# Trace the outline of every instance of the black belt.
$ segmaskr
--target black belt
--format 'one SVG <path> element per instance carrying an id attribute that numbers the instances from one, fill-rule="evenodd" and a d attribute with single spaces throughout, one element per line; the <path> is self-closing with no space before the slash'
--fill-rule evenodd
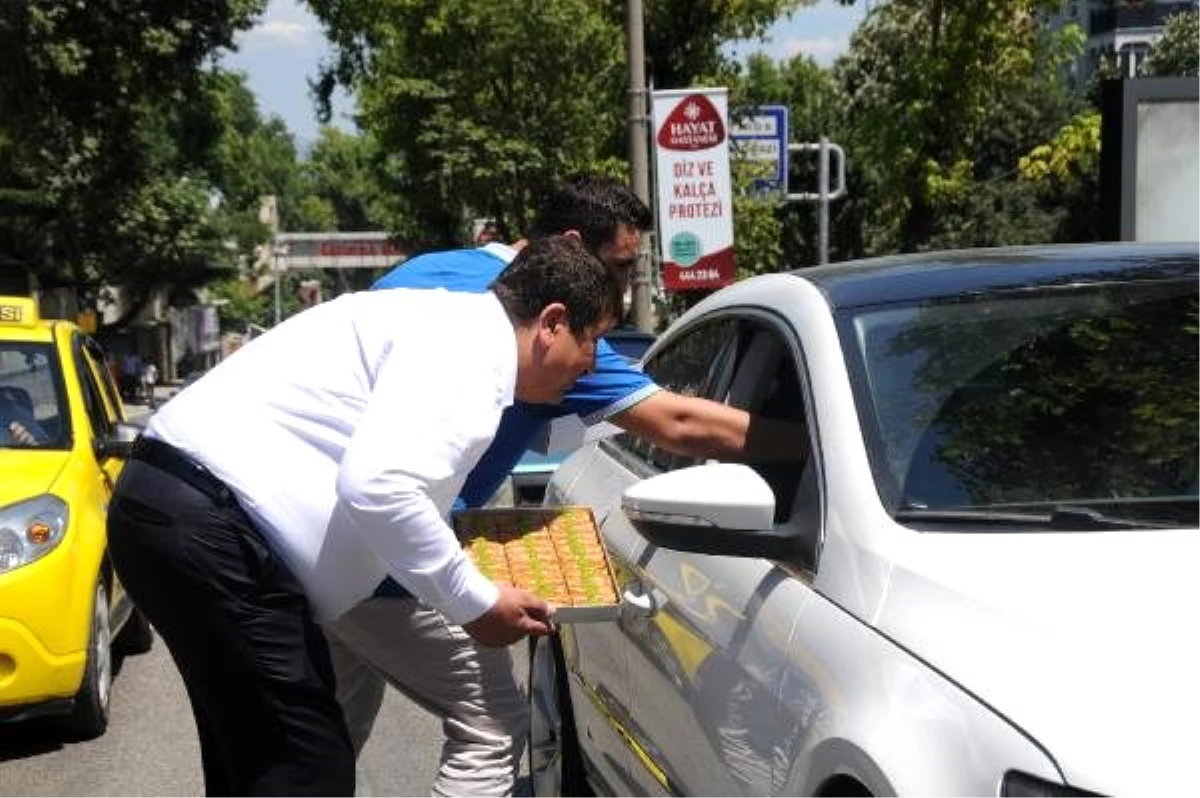
<path id="1" fill-rule="evenodd" d="M 205 467 L 175 447 L 159 440 L 142 435 L 133 444 L 130 458 L 152 466 L 176 477 L 204 495 L 219 506 L 231 506 L 236 504 L 236 498 L 228 486 Z"/>

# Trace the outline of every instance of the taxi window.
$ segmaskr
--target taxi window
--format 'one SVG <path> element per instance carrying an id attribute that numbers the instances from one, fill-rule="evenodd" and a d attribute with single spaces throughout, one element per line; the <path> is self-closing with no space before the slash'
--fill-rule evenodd
<path id="1" fill-rule="evenodd" d="M 0 448 L 68 449 L 71 434 L 61 370 L 50 343 L 0 341 Z"/>
<path id="2" fill-rule="evenodd" d="M 86 412 L 90 420 L 94 436 L 108 436 L 115 425 L 115 416 L 106 403 L 102 390 L 98 384 L 94 369 L 86 353 L 82 336 L 77 335 L 73 341 L 72 349 L 78 374 Z"/>
<path id="3" fill-rule="evenodd" d="M 96 383 L 105 402 L 108 417 L 113 420 L 120 420 L 123 414 L 118 391 L 114 384 L 113 377 L 107 366 L 104 350 L 96 340 L 91 338 L 84 338 L 82 345 L 83 354 L 89 365 L 90 371 Z"/>

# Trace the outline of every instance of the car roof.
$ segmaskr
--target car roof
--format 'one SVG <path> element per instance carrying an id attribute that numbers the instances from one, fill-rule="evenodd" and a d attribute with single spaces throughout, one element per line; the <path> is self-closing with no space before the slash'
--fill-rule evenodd
<path id="1" fill-rule="evenodd" d="M 793 270 L 790 274 L 815 283 L 836 307 L 851 307 L 1013 288 L 1149 279 L 1196 278 L 1200 245 L 1194 242 L 1161 244 L 1108 242 L 1088 244 L 1032 246 L 904 254 Z"/>

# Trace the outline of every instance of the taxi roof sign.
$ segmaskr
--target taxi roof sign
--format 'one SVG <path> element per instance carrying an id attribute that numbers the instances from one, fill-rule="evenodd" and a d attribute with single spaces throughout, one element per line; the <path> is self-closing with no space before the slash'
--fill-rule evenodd
<path id="1" fill-rule="evenodd" d="M 0 296 L 0 326 L 16 326 L 31 327 L 37 325 L 39 318 L 36 304 L 32 298 L 22 297 Z"/>

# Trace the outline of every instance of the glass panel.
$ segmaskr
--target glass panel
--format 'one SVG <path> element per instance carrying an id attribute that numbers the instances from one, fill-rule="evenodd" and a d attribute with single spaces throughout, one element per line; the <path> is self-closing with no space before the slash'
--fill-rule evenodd
<path id="1" fill-rule="evenodd" d="M 710 396 L 729 380 L 736 343 L 734 336 L 736 322 L 730 318 L 703 325 L 685 334 L 645 364 L 645 370 L 661 387 L 686 396 Z M 696 459 L 674 455 L 631 433 L 624 433 L 616 438 L 618 444 L 635 456 L 664 470 L 668 470 L 694 464 Z"/>
<path id="2" fill-rule="evenodd" d="M 1090 507 L 1156 523 L 1197 523 L 1198 416 L 1197 291 L 1195 283 L 1144 282 L 1097 286 L 1070 286 L 1047 291 L 1013 291 L 950 301 L 866 309 L 849 316 L 847 355 L 866 379 L 855 381 L 856 398 L 881 496 L 895 496 L 898 509 Z"/>
<path id="3" fill-rule="evenodd" d="M 51 344 L 22 342 L 0 341 L 0 447 L 65 449 L 69 445 L 70 433 L 69 417 L 62 389 L 62 378 Z"/>

